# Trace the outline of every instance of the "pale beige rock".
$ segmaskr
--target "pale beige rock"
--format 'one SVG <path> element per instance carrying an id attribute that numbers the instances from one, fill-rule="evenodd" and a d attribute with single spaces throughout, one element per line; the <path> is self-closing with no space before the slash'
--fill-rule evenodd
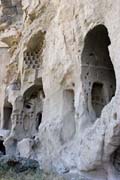
<path id="1" fill-rule="evenodd" d="M 23 157 L 27 158 L 31 158 L 32 154 L 32 148 L 34 144 L 34 141 L 28 138 L 24 139 L 18 143 L 17 148 L 17 150 L 20 156 Z M 26 148 L 23 148 L 24 147 Z"/>
<path id="2" fill-rule="evenodd" d="M 119 163 L 120 157 L 120 112 L 119 108 L 120 104 L 120 65 L 119 67 L 120 35 L 120 2 L 116 0 L 114 3 L 112 0 L 86 0 L 82 1 L 64 0 L 42 0 L 22 0 L 22 2 L 13 0 L 11 5 L 17 5 L 17 9 L 21 9 L 15 19 L 13 12 L 11 22 L 6 21 L 0 24 L 0 39 L 9 46 L 9 51 L 4 45 L 0 44 L 0 54 L 4 54 L 1 59 L 2 68 L 0 74 L 1 89 L 0 94 L 1 103 L 0 107 L 1 111 L 1 127 L 11 132 L 4 139 L 4 143 L 8 154 L 14 154 L 26 157 L 37 159 L 42 167 L 48 170 L 54 170 L 60 173 L 70 172 L 74 171 L 85 176 L 93 180 L 115 180 L 120 179 L 119 173 L 120 167 Z M 0 3 L 0 16 L 5 15 L 9 12 L 3 12 L 5 4 Z"/>

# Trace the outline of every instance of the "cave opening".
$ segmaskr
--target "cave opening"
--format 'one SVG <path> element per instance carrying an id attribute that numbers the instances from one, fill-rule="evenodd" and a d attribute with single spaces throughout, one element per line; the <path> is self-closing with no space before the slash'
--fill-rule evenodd
<path id="1" fill-rule="evenodd" d="M 107 28 L 103 25 L 101 24 L 96 26 L 88 32 L 85 38 L 84 45 L 84 46 L 81 59 L 82 73 L 82 77 L 83 89 L 85 96 L 88 111 L 93 119 L 95 120 L 96 118 L 100 117 L 102 109 L 110 102 L 112 98 L 115 94 L 116 86 L 116 79 L 113 65 L 109 54 L 109 50 L 108 48 L 111 43 L 108 33 L 108 32 Z"/>
<path id="2" fill-rule="evenodd" d="M 3 129 L 11 129 L 12 124 L 11 121 L 11 116 L 13 108 L 12 109 L 12 104 L 8 102 L 6 103 L 5 104 L 3 110 Z"/>
<path id="3" fill-rule="evenodd" d="M 38 132 L 39 128 L 39 127 L 42 121 L 42 112 L 38 112 L 40 113 L 37 113 L 36 120 L 36 129 Z"/>
<path id="4" fill-rule="evenodd" d="M 44 43 L 45 36 L 45 32 L 38 31 L 34 36 L 30 38 L 29 43 L 28 41 L 27 49 L 24 53 L 24 63 L 26 68 L 35 69 L 37 70 L 41 68 L 42 62 L 42 55 Z"/>
<path id="5" fill-rule="evenodd" d="M 43 105 L 44 100 L 45 96 L 43 88 L 42 80 L 41 78 L 37 80 L 36 79 L 36 84 L 33 85 L 28 88 L 24 93 L 23 97 L 24 101 L 23 106 L 24 117 L 23 122 L 23 127 L 25 131 L 27 137 L 32 136 L 39 130 L 39 127 L 42 121 Z"/>
<path id="6" fill-rule="evenodd" d="M 105 98 L 104 93 L 104 87 L 102 83 L 97 83 L 95 82 L 92 87 L 91 98 L 92 96 L 92 103 L 93 109 L 94 109 L 96 113 L 96 117 L 100 117 L 101 112 L 105 104 L 104 101 Z"/>
<path id="7" fill-rule="evenodd" d="M 5 155 L 6 154 L 6 150 L 4 145 L 4 141 L 2 140 L 0 140 L 0 149 L 1 155 Z"/>
<path id="8" fill-rule="evenodd" d="M 118 146 L 118 147 L 113 153 L 111 156 L 111 160 L 113 165 L 116 170 L 116 171 L 120 172 L 120 146 Z"/>

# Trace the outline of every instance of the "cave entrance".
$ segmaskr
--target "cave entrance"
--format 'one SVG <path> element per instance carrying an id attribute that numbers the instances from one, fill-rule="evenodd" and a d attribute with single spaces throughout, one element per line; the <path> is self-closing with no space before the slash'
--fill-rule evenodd
<path id="1" fill-rule="evenodd" d="M 3 118 L 4 120 L 3 125 L 3 129 L 11 129 L 12 124 L 11 121 L 12 108 L 13 110 L 12 105 L 12 104 L 8 102 L 6 103 L 5 104 L 3 110 Z"/>
<path id="2" fill-rule="evenodd" d="M 24 102 L 23 109 L 25 116 L 24 120 L 23 121 L 23 125 L 24 129 L 26 132 L 26 136 L 31 136 L 36 133 L 39 129 L 39 127 L 42 121 L 43 104 L 45 96 L 43 89 L 42 79 L 41 78 L 36 81 L 36 84 L 33 85 L 26 90 L 23 96 Z"/>
<path id="3" fill-rule="evenodd" d="M 92 89 L 92 94 L 91 92 L 92 99 L 92 103 L 93 109 L 94 109 L 96 113 L 96 117 L 99 117 L 104 106 L 105 105 L 104 102 L 105 97 L 104 92 L 104 87 L 102 83 L 94 83 Z"/>
<path id="4" fill-rule="evenodd" d="M 42 121 L 42 112 L 38 112 L 40 113 L 37 113 L 36 120 L 36 129 L 38 132 L 39 128 L 39 127 Z"/>
<path id="5" fill-rule="evenodd" d="M 82 78 L 83 88 L 87 106 L 86 105 L 87 109 L 91 116 L 94 120 L 101 115 L 101 112 L 104 106 L 110 102 L 111 98 L 115 95 L 116 85 L 116 81 L 114 69 L 109 53 L 109 51 L 108 47 L 111 43 L 110 38 L 109 39 L 107 28 L 103 25 L 98 25 L 88 32 L 85 38 L 84 47 L 83 49 L 81 63 L 82 61 L 81 67 L 82 65 Z"/>
<path id="6" fill-rule="evenodd" d="M 0 140 L 0 155 L 5 155 L 6 153 L 5 146 L 4 145 L 4 141 L 2 140 Z"/>

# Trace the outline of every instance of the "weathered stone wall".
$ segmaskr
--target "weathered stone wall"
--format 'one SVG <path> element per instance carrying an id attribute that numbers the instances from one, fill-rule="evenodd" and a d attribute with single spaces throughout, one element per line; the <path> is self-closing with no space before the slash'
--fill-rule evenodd
<path id="1" fill-rule="evenodd" d="M 107 180 L 105 179 L 114 180 L 120 179 L 119 175 L 120 123 L 119 121 L 120 117 L 119 109 L 120 101 L 119 95 L 120 85 L 119 49 L 120 49 L 119 31 L 120 1 L 113 2 L 112 0 L 88 0 L 80 1 L 64 0 L 58 1 L 54 0 L 48 1 L 49 0 L 38 1 L 40 0 L 4 1 L 1 0 L 1 17 L 10 15 L 11 22 L 5 19 L 5 23 L 1 22 L 0 29 L 0 37 L 1 41 L 7 44 L 9 51 L 5 53 L 3 58 L 6 62 L 3 66 L 0 78 L 1 86 L 4 87 L 0 94 L 1 100 L 1 129 L 8 133 L 7 137 L 3 136 L 5 148 L 8 154 L 15 154 L 18 156 L 30 157 L 39 161 L 41 168 L 56 171 L 60 173 L 78 173 L 93 180 Z M 17 8 L 17 14 L 8 8 L 12 6 Z M 9 12 L 4 10 L 7 6 Z M 7 63 L 7 69 L 4 68 Z"/>

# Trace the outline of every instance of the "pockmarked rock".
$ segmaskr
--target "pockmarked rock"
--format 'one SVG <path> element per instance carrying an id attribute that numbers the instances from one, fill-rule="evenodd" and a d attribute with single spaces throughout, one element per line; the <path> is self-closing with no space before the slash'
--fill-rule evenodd
<path id="1" fill-rule="evenodd" d="M 94 180 L 116 180 L 120 179 L 120 100 L 120 34 L 120 4 L 118 1 L 114 2 L 111 0 L 86 0 L 82 1 L 64 0 L 0 0 L 0 85 L 0 157 L 2 163 L 2 156 L 14 156 L 15 160 L 12 160 L 11 164 L 20 164 L 16 158 L 26 158 L 32 164 L 31 159 L 38 162 L 40 168 L 50 172 L 55 172 L 70 180 L 78 180 L 79 178 Z"/>

